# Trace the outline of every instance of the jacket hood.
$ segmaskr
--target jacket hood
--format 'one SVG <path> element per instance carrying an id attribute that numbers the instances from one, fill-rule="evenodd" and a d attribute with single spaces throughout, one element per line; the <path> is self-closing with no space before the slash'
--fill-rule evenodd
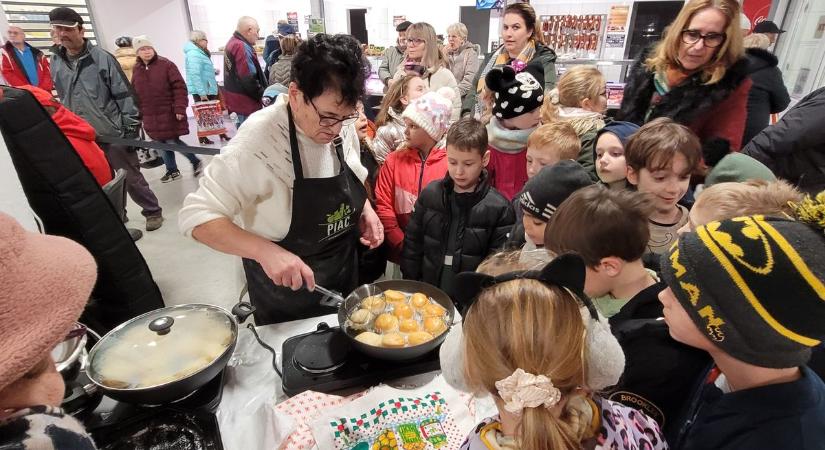
<path id="1" fill-rule="evenodd" d="M 135 57 L 137 56 L 136 51 L 134 48 L 130 47 L 118 47 L 115 51 L 115 53 L 114 53 L 116 57 Z"/>
<path id="2" fill-rule="evenodd" d="M 751 73 L 767 68 L 778 66 L 778 58 L 772 53 L 766 50 L 757 48 L 748 48 L 746 51 L 746 55 L 748 62 L 748 72 Z"/>
<path id="3" fill-rule="evenodd" d="M 205 51 L 199 47 L 189 40 L 185 45 L 184 43 L 183 49 L 184 53 L 196 52 L 200 52 L 202 53 Z"/>

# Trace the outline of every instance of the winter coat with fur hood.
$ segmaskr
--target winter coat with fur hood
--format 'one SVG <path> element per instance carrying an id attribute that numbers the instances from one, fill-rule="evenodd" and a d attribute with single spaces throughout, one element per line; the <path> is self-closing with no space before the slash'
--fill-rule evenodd
<path id="1" fill-rule="evenodd" d="M 687 126 L 697 134 L 703 144 L 712 140 L 723 139 L 728 141 L 732 150 L 737 151 L 741 148 L 747 114 L 748 93 L 752 84 L 748 76 L 748 62 L 746 58 L 741 58 L 728 69 L 722 79 L 712 85 L 704 84 L 699 73 L 692 75 L 679 85 L 673 87 L 654 105 L 652 100 L 656 90 L 654 83 L 654 73 L 646 67 L 645 61 L 652 51 L 648 50 L 639 57 L 631 68 L 627 78 L 622 104 L 617 120 L 629 121 L 640 125 L 659 117 L 668 117 L 681 124 Z"/>

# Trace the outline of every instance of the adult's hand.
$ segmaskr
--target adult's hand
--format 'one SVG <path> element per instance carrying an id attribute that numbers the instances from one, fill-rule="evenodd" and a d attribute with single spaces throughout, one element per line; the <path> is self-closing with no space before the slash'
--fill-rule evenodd
<path id="1" fill-rule="evenodd" d="M 304 263 L 298 256 L 281 247 L 271 242 L 266 248 L 262 249 L 259 255 L 255 258 L 275 285 L 288 287 L 295 291 L 300 290 L 305 284 L 310 291 L 314 290 L 315 285 L 314 274 L 311 268 Z"/>
<path id="2" fill-rule="evenodd" d="M 175 116 L 178 121 L 182 121 L 183 120 L 185 116 L 182 114 L 175 114 Z"/>
<path id="3" fill-rule="evenodd" d="M 378 247 L 384 241 L 384 230 L 379 218 L 367 200 L 359 220 L 359 226 L 361 233 L 360 242 L 371 249 Z"/>

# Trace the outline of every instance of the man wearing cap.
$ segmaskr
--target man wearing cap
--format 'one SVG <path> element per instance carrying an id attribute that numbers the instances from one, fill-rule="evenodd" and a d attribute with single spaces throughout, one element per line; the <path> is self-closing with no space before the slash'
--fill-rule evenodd
<path id="1" fill-rule="evenodd" d="M 11 25 L 8 29 L 8 40 L 0 50 L 0 69 L 5 80 L 12 86 L 18 86 L 29 85 L 38 87 L 46 91 L 51 91 L 53 87 L 48 59 L 40 50 L 32 46 L 25 41 L 26 34 L 22 28 Z"/>
<path id="2" fill-rule="evenodd" d="M 60 409 L 64 397 L 65 387 L 61 374 L 57 372 L 51 353 L 52 349 L 66 339 L 68 333 L 73 330 L 90 296 L 97 274 L 95 261 L 86 249 L 71 240 L 62 237 L 42 235 L 26 231 L 10 216 L 0 212 L 0 286 L 4 286 L 0 298 L 0 366 L 0 449 L 51 449 L 94 450 L 95 446 L 92 439 L 77 420 Z"/>
<path id="3" fill-rule="evenodd" d="M 84 36 L 83 19 L 76 11 L 66 7 L 57 7 L 49 13 L 50 23 L 61 45 L 52 56 L 52 74 L 58 95 L 65 106 L 91 124 L 98 135 L 131 139 L 137 138 L 140 125 L 139 113 L 126 77 L 115 57 L 99 47 L 91 44 Z M 126 170 L 126 188 L 129 195 L 142 209 L 142 213 L 146 218 L 146 231 L 157 230 L 163 223 L 162 211 L 157 199 L 140 171 L 136 153 L 128 146 L 116 144 L 101 144 L 112 167 Z"/>
<path id="4" fill-rule="evenodd" d="M 779 34 L 785 33 L 785 30 L 781 30 L 773 21 L 766 20 L 758 23 L 753 29 L 753 33 L 758 33 L 767 35 L 770 40 L 771 45 L 775 44 Z"/>
<path id="5" fill-rule="evenodd" d="M 670 335 L 679 342 L 707 351 L 715 364 L 694 395 L 677 438 L 670 442 L 672 448 L 687 450 L 712 449 L 823 449 L 825 443 L 825 384 L 807 365 L 814 347 L 820 346 L 825 334 L 825 261 L 821 256 L 825 250 L 822 213 L 825 208 L 825 195 L 814 201 L 807 199 L 800 206 L 794 205 L 797 220 L 751 216 L 709 223 L 681 236 L 662 260 L 662 277 L 668 287 L 659 294 Z"/>
<path id="6" fill-rule="evenodd" d="M 379 78 L 384 83 L 387 88 L 391 85 L 393 77 L 397 69 L 405 59 L 406 43 L 406 31 L 413 24 L 409 21 L 404 21 L 397 26 L 396 30 L 398 34 L 396 46 L 389 46 L 382 56 L 381 63 L 379 69 Z"/>

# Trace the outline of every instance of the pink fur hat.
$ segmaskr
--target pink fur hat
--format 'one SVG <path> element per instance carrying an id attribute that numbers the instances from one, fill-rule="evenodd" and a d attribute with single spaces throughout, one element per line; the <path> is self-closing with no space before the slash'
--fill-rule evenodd
<path id="1" fill-rule="evenodd" d="M 85 248 L 66 238 L 39 234 L 26 231 L 10 216 L 0 213 L 0 321 L 0 391 L 23 376 L 48 354 L 67 334 L 80 315 L 88 300 L 96 279 L 96 263 Z"/>

